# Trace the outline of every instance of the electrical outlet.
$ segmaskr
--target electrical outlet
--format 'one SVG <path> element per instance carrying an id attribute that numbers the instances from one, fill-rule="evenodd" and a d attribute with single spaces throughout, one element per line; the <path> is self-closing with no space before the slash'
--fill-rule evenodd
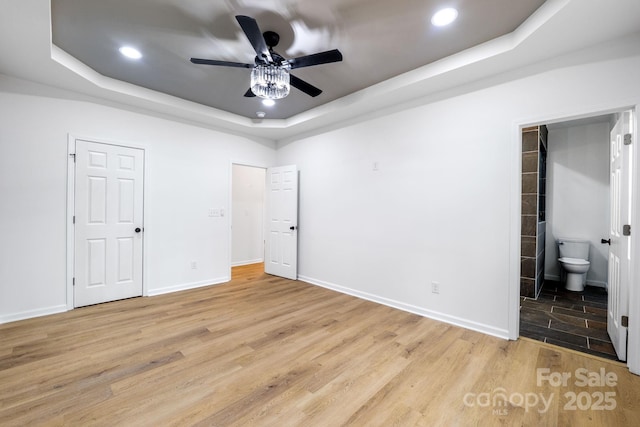
<path id="1" fill-rule="evenodd" d="M 436 294 L 440 294 L 439 293 L 440 284 L 437 282 L 432 282 L 432 293 Z"/>
<path id="2" fill-rule="evenodd" d="M 191 261 L 190 266 L 191 264 L 191 269 L 197 269 L 197 261 Z"/>

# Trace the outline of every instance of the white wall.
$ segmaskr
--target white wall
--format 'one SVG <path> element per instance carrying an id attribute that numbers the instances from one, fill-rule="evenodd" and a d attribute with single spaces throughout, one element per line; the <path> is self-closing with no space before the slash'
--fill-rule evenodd
<path id="1" fill-rule="evenodd" d="M 278 149 L 278 164 L 297 164 L 300 170 L 299 273 L 304 280 L 503 337 L 514 329 L 517 296 L 513 297 L 514 284 L 518 277 L 513 256 L 519 254 L 518 238 L 520 197 L 519 192 L 520 126 L 547 122 L 551 119 L 594 112 L 627 105 L 640 99 L 637 71 L 640 67 L 640 56 L 565 67 L 377 118 L 293 141 Z M 440 283 L 440 294 L 431 293 L 432 281 Z M 373 162 L 378 162 L 379 170 L 373 171 Z"/>
<path id="2" fill-rule="evenodd" d="M 545 277 L 558 281 L 560 274 L 560 267 L 557 261 L 559 256 L 556 242 L 557 238 L 572 238 L 588 240 L 590 244 L 590 269 L 587 275 L 587 283 L 604 287 L 607 281 L 608 257 L 608 246 L 600 243 L 600 238 L 608 238 L 609 216 L 609 121 L 605 122 L 567 127 L 553 127 L 549 128 L 547 167 L 547 232 L 545 268 Z"/>
<path id="3" fill-rule="evenodd" d="M 153 294 L 228 278 L 230 256 L 228 219 L 209 219 L 207 209 L 224 207 L 230 199 L 230 162 L 241 158 L 249 164 L 297 164 L 300 170 L 299 273 L 305 280 L 506 338 L 513 319 L 511 305 L 517 298 L 517 278 L 519 202 L 520 125 L 546 123 L 555 118 L 617 109 L 640 102 L 640 87 L 637 83 L 640 56 L 631 56 L 569 66 L 403 110 L 299 139 L 280 147 L 276 157 L 272 148 L 240 137 L 90 103 L 11 93 L 0 78 L 0 183 L 2 207 L 0 214 L 0 322 L 63 308 L 65 303 L 66 142 L 68 133 L 116 141 L 131 141 L 146 147 L 148 154 L 147 280 Z M 430 293 L 432 280 L 440 283 L 440 294 Z M 196 260 L 201 268 L 191 271 L 189 261 Z"/>
<path id="4" fill-rule="evenodd" d="M 275 148 L 245 138 L 87 102 L 49 98 L 30 94 L 13 93 L 17 81 L 0 76 L 0 268 L 0 323 L 66 309 L 66 230 L 67 146 L 68 134 L 122 143 L 132 143 L 145 148 L 147 173 L 145 216 L 146 261 L 145 280 L 150 295 L 228 280 L 230 252 L 229 217 L 210 218 L 207 213 L 210 208 L 226 208 L 230 197 L 230 167 L 232 158 L 271 166 L 275 159 Z M 197 261 L 198 269 L 190 268 L 190 261 Z M 35 85 L 30 92 L 37 93 L 39 88 Z"/>
<path id="5" fill-rule="evenodd" d="M 264 258 L 264 203 L 266 170 L 262 168 L 234 164 L 232 168 L 232 265 L 236 266 L 262 262 Z"/>

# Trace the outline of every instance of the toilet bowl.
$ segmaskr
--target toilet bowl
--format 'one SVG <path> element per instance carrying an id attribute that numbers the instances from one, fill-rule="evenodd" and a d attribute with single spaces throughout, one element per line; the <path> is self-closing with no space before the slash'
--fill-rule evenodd
<path id="1" fill-rule="evenodd" d="M 567 290 L 580 292 L 584 290 L 586 279 L 586 275 L 590 267 L 589 256 L 589 247 L 590 243 L 588 241 L 571 239 L 560 239 L 557 241 L 560 258 L 558 260 L 560 264 L 565 284 Z"/>
<path id="2" fill-rule="evenodd" d="M 559 262 L 566 273 L 566 278 L 565 289 L 573 291 L 583 291 L 584 289 L 586 278 L 586 274 L 590 267 L 590 262 L 582 259 L 572 258 L 567 257 L 565 258 L 559 258 Z"/>

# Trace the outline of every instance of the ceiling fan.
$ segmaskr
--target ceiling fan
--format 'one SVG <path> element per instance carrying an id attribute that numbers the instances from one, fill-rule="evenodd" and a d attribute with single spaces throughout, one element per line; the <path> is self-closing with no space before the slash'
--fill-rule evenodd
<path id="1" fill-rule="evenodd" d="M 273 51 L 273 47 L 277 46 L 280 36 L 272 31 L 261 32 L 255 19 L 247 16 L 237 15 L 236 19 L 253 47 L 257 55 L 254 64 L 195 58 L 191 58 L 191 63 L 198 64 L 244 68 L 251 69 L 251 87 L 243 96 L 248 97 L 258 96 L 262 98 L 273 99 L 279 99 L 288 96 L 290 85 L 313 97 L 320 95 L 322 90 L 301 79 L 290 74 L 290 70 L 309 66 L 342 61 L 342 54 L 336 49 L 290 59 L 286 59 L 279 54 Z"/>

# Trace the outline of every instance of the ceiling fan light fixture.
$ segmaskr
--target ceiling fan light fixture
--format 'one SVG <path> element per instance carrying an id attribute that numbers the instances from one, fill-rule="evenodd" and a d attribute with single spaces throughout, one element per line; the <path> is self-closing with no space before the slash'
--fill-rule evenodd
<path id="1" fill-rule="evenodd" d="M 445 8 L 440 10 L 433 15 L 431 19 L 431 23 L 435 26 L 442 27 L 450 24 L 455 21 L 458 15 L 458 11 L 454 8 Z"/>
<path id="2" fill-rule="evenodd" d="M 256 96 L 271 100 L 284 98 L 290 93 L 290 76 L 288 67 L 272 64 L 258 64 L 252 69 L 251 76 L 251 90 Z"/>

